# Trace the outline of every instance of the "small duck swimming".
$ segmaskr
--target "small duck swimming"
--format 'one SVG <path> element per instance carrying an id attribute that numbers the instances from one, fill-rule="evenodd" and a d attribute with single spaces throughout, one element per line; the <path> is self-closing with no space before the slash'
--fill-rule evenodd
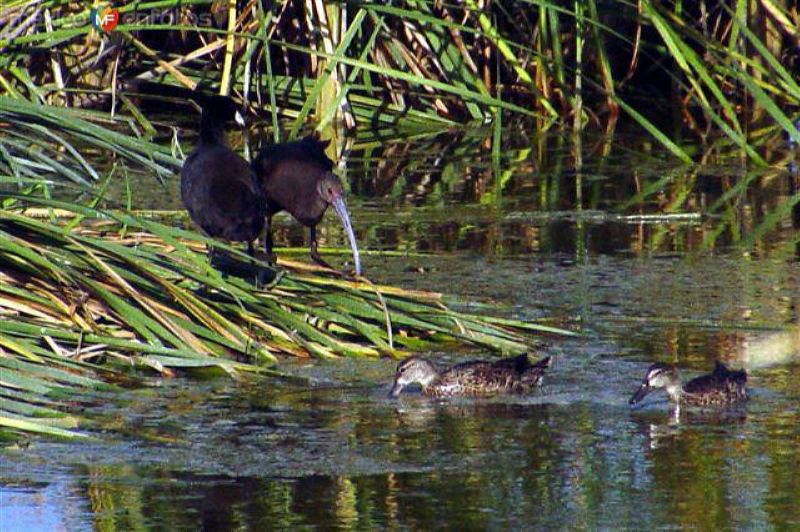
<path id="1" fill-rule="evenodd" d="M 412 356 L 400 362 L 397 368 L 393 386 L 389 397 L 397 397 L 405 386 L 414 383 L 421 383 L 423 394 L 435 397 L 470 396 L 482 396 L 498 394 L 522 394 L 532 392 L 541 382 L 542 376 L 551 363 L 551 358 L 547 357 L 535 363 L 529 361 L 527 354 L 523 354 L 516 357 L 499 360 L 494 362 L 479 360 L 464 362 L 442 370 L 426 358 L 419 356 Z"/>
<path id="2" fill-rule="evenodd" d="M 747 377 L 745 371 L 729 370 L 723 363 L 717 362 L 712 373 L 695 378 L 682 385 L 676 367 L 667 364 L 657 363 L 651 365 L 641 385 L 629 401 L 631 405 L 638 403 L 647 395 L 656 389 L 664 388 L 669 396 L 670 403 L 676 406 L 682 405 L 695 406 L 719 406 L 733 404 L 747 399 L 746 383 Z"/>

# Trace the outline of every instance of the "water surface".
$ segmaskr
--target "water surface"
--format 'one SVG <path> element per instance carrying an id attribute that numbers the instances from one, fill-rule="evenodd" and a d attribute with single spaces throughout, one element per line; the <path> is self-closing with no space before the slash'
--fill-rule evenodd
<path id="1" fill-rule="evenodd" d="M 500 161 L 492 160 L 477 137 L 435 138 L 352 152 L 347 172 L 356 231 L 368 254 L 363 262 L 373 281 L 449 292 L 455 306 L 523 319 L 546 319 L 583 332 L 579 339 L 540 337 L 532 340 L 532 352 L 556 360 L 539 393 L 529 397 L 432 401 L 411 392 L 394 401 L 386 397 L 396 362 L 388 360 L 286 361 L 282 368 L 297 379 L 148 380 L 149 387 L 96 397 L 86 413 L 96 424 L 93 443 L 73 443 L 34 438 L 2 451 L 0 501 L 3 529 L 37 529 L 352 528 L 476 529 L 543 528 L 798 528 L 800 522 L 800 357 L 796 332 L 800 287 L 794 178 L 779 168 L 752 176 L 722 165 L 704 171 L 677 168 L 655 157 L 624 149 L 586 161 L 577 172 L 568 146 L 552 141 L 542 157 L 512 143 Z M 664 395 L 650 395 L 642 408 L 632 410 L 626 402 L 653 361 L 674 362 L 687 377 L 709 370 L 717 359 L 749 370 L 752 400 L 738 408 L 670 414 Z M 455 347 L 429 354 L 447 364 L 491 354 Z M 278 243 L 302 245 L 304 232 L 285 218 L 279 222 Z M 321 232 L 326 244 L 343 247 L 343 236 L 332 215 Z M 736 184 L 748 178 L 756 184 L 737 191 Z M 346 251 L 332 261 L 345 262 Z"/>

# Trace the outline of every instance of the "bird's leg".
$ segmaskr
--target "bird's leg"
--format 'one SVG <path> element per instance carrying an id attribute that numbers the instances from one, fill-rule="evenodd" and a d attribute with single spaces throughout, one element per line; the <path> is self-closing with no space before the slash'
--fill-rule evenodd
<path id="1" fill-rule="evenodd" d="M 265 221 L 265 226 L 264 249 L 265 254 L 267 258 L 266 259 L 271 265 L 275 265 L 277 262 L 277 257 L 273 253 L 273 240 L 272 236 L 271 215 L 267 215 Z"/>
<path id="2" fill-rule="evenodd" d="M 214 250 L 213 246 L 207 243 L 206 248 L 207 259 L 210 265 L 213 269 L 214 265 L 213 260 Z M 206 281 L 201 281 L 201 284 L 199 288 L 198 293 L 205 297 L 208 295 L 208 285 Z M 205 276 L 208 277 L 208 274 Z"/>
<path id="3" fill-rule="evenodd" d="M 317 248 L 318 245 L 317 240 L 316 230 L 316 226 L 312 226 L 310 229 L 310 255 L 313 261 L 322 266 L 327 268 L 332 269 L 332 268 L 320 255 Z"/>
<path id="4" fill-rule="evenodd" d="M 247 244 L 247 254 L 253 259 L 250 264 L 255 274 L 255 281 L 254 281 L 256 288 L 261 288 L 265 284 L 269 277 L 269 270 L 266 268 L 258 265 L 254 262 L 256 258 L 253 241 L 249 241 Z"/>
<path id="5" fill-rule="evenodd" d="M 224 263 L 220 263 L 220 253 L 213 245 L 207 244 L 206 246 L 209 265 L 212 268 L 218 270 L 221 274 L 222 278 L 226 279 L 228 275 L 224 268 Z M 207 280 L 201 282 L 198 292 L 200 294 L 204 297 L 208 296 L 209 292 L 209 286 Z"/>
<path id="6" fill-rule="evenodd" d="M 213 245 L 207 244 L 207 255 L 209 264 L 212 268 L 219 269 L 221 265 L 220 261 L 222 257 L 221 257 L 220 253 Z"/>
<path id="7" fill-rule="evenodd" d="M 213 268 L 219 271 L 223 278 L 227 277 L 230 266 L 230 256 L 223 250 L 221 251 L 209 244 L 208 249 L 209 265 Z"/>
<path id="8" fill-rule="evenodd" d="M 251 265 L 254 269 L 255 273 L 255 284 L 256 288 L 261 288 L 271 282 L 275 277 L 275 273 L 272 268 L 261 266 L 252 261 L 251 260 Z M 248 255 L 255 260 L 257 259 L 255 253 L 254 245 L 251 240 L 248 244 Z"/>

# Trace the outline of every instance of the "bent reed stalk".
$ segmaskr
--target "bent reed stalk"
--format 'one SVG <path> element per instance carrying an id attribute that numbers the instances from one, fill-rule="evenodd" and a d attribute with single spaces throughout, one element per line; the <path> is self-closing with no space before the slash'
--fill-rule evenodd
<path id="1" fill-rule="evenodd" d="M 695 160 L 684 147 L 685 137 L 706 142 L 727 137 L 751 162 L 765 164 L 753 134 L 767 126 L 800 140 L 795 122 L 800 104 L 800 92 L 795 73 L 800 66 L 798 11 L 780 3 L 717 2 L 713 7 L 648 1 L 635 4 L 562 3 L 530 0 L 450 3 L 407 1 L 387 5 L 377 2 L 278 2 L 269 9 L 256 0 L 234 3 L 199 0 L 132 3 L 118 6 L 120 24 L 108 33 L 94 29 L 89 20 L 91 6 L 52 0 L 10 1 L 0 13 L 0 95 L 39 104 L 96 107 L 129 113 L 145 133 L 151 126 L 137 105 L 135 83 L 143 81 L 195 89 L 200 82 L 243 98 L 251 109 L 269 111 L 277 141 L 282 126 L 291 141 L 313 115 L 318 130 L 333 126 L 431 128 L 491 121 L 502 112 L 535 121 L 536 128 L 597 126 L 609 132 L 616 124 L 620 111 L 682 161 Z"/>
<path id="2" fill-rule="evenodd" d="M 202 0 L 130 3 L 119 7 L 122 23 L 110 34 L 92 29 L 87 4 L 54 0 L 9 0 L 0 13 L 0 184 L 31 192 L 25 204 L 7 197 L 0 204 L 0 427 L 77 438 L 78 417 L 67 415 L 66 402 L 86 390 L 110 387 L 130 365 L 163 374 L 220 370 L 232 374 L 263 369 L 280 355 L 327 357 L 395 355 L 398 349 L 419 350 L 441 341 L 465 342 L 503 352 L 520 352 L 527 332 L 567 333 L 556 329 L 460 313 L 447 308 L 438 294 L 372 286 L 288 263 L 290 273 L 280 273 L 269 290 L 254 290 L 246 280 L 225 278 L 209 266 L 202 251 L 208 240 L 194 233 L 122 212 L 36 198 L 49 195 L 53 184 L 83 190 L 118 177 L 113 168 L 135 166 L 162 180 L 173 177 L 182 162 L 176 126 L 171 128 L 172 143 L 152 141 L 165 130 L 148 119 L 136 83 L 146 80 L 168 94 L 170 87 L 225 86 L 252 111 L 269 111 L 276 142 L 284 131 L 292 138 L 315 117 L 317 128 L 402 128 L 413 131 L 487 122 L 507 114 L 533 121 L 537 132 L 559 124 L 580 129 L 591 123 L 610 130 L 620 110 L 682 162 L 696 162 L 697 156 L 687 152 L 684 135 L 710 143 L 724 139 L 749 162 L 766 164 L 760 149 L 766 132 L 781 130 L 798 143 L 800 134 L 794 125 L 800 101 L 797 13 L 777 3 L 757 3 L 742 17 L 743 2 L 721 2 L 700 18 L 688 6 L 649 1 L 629 5 L 615 4 L 614 20 L 593 0 L 584 5 L 534 1 L 366 3 L 278 2 L 267 12 L 257 0 L 241 2 L 238 10 L 227 10 L 233 3 Z M 21 207 L 34 204 L 49 213 L 44 221 L 22 214 Z M 100 157 L 115 164 L 104 179 L 95 164 Z M 245 260 L 235 248 L 216 245 Z M 574 42 L 582 42 L 580 63 Z"/>
<path id="3" fill-rule="evenodd" d="M 108 388 L 107 378 L 123 379 L 127 367 L 139 367 L 165 375 L 217 369 L 231 374 L 267 370 L 281 355 L 319 358 L 401 356 L 403 351 L 424 349 L 443 342 L 467 343 L 502 353 L 519 353 L 526 349 L 527 333 L 574 334 L 555 328 L 510 320 L 497 321 L 448 309 L 441 294 L 374 285 L 309 266 L 285 261 L 269 288 L 257 289 L 248 280 L 224 276 L 209 266 L 204 248 L 211 241 L 195 233 L 116 211 L 105 211 L 59 201 L 30 197 L 0 211 L 0 361 L 2 372 L 0 425 L 13 430 L 32 430 L 62 437 L 78 418 L 63 413 L 63 397 L 88 389 Z M 25 215 L 21 207 L 31 205 L 72 215 L 65 219 L 41 219 Z M 212 242 L 246 263 L 251 259 L 237 248 Z"/>

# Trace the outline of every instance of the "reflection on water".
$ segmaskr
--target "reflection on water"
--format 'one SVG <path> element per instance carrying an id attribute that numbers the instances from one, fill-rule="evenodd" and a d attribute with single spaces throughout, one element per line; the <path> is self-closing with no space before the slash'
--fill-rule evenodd
<path id="1" fill-rule="evenodd" d="M 585 527 L 636 527 L 671 526 L 709 528 L 791 527 L 800 524 L 796 467 L 800 454 L 797 386 L 781 389 L 778 371 L 758 376 L 756 397 L 743 409 L 721 413 L 689 412 L 677 423 L 660 404 L 629 412 L 623 400 L 595 402 L 577 392 L 570 401 L 548 402 L 548 396 L 570 386 L 556 377 L 536 400 L 431 402 L 414 396 L 399 402 L 385 399 L 386 386 L 367 391 L 325 387 L 310 393 L 267 381 L 239 386 L 217 382 L 200 385 L 205 400 L 188 411 L 169 415 L 169 401 L 156 398 L 138 414 L 121 413 L 131 419 L 144 416 L 181 427 L 176 444 L 166 445 L 126 439 L 87 449 L 71 444 L 37 442 L 4 472 L 6 483 L 42 474 L 47 459 L 46 483 L 84 498 L 78 506 L 62 506 L 63 517 L 106 530 L 127 530 L 157 525 L 161 528 L 263 528 L 334 525 L 347 528 L 404 527 L 431 529 L 446 523 L 456 528 Z M 621 361 L 618 370 L 632 388 L 639 362 Z M 560 369 L 573 373 L 586 364 L 579 350 Z M 355 368 L 335 365 L 327 369 L 331 379 L 342 379 Z M 392 365 L 375 363 L 388 380 Z M 171 383 L 164 391 L 167 396 L 186 383 Z M 117 407 L 103 407 L 106 415 Z"/>
<path id="2" fill-rule="evenodd" d="M 730 153 L 709 151 L 702 157 L 703 165 L 688 166 L 672 162 L 635 137 L 616 136 L 613 146 L 608 138 L 583 139 L 580 173 L 576 171 L 575 148 L 563 134 L 533 135 L 520 125 L 505 130 L 500 160 L 491 159 L 491 130 L 454 131 L 407 141 L 364 138 L 347 143 L 339 170 L 349 185 L 351 208 L 360 245 L 372 250 L 411 252 L 448 252 L 467 250 L 486 256 L 509 256 L 543 252 L 660 255 L 691 251 L 720 252 L 737 245 L 754 254 L 800 258 L 800 180 L 790 165 L 794 157 L 781 136 L 765 144 L 762 156 L 773 165 L 765 168 L 745 168 Z M 133 203 L 142 209 L 181 209 L 176 179 L 164 186 L 154 184 L 152 176 L 132 174 Z M 303 228 L 286 217 L 277 217 L 276 243 L 300 248 L 307 237 Z M 320 225 L 322 243 L 339 247 L 348 245 L 337 222 Z M 106 194 L 111 204 L 126 205 L 127 187 Z"/>
<path id="3" fill-rule="evenodd" d="M 789 528 L 800 526 L 800 386 L 797 363 L 775 365 L 750 373 L 751 401 L 739 407 L 720 411 L 683 410 L 678 421 L 671 416 L 665 398 L 654 397 L 633 411 L 626 402 L 651 360 L 676 361 L 689 377 L 707 370 L 741 334 L 687 325 L 640 324 L 614 320 L 614 316 L 632 316 L 640 301 L 629 297 L 637 284 L 617 286 L 618 298 L 587 312 L 587 338 L 548 342 L 543 350 L 557 359 L 539 392 L 529 397 L 433 401 L 414 393 L 393 401 L 386 397 L 396 363 L 389 361 L 292 362 L 286 371 L 310 378 L 309 385 L 269 380 L 234 383 L 224 379 L 206 382 L 166 381 L 159 387 L 100 399 L 90 414 L 103 426 L 123 427 L 130 435 L 108 432 L 100 443 L 78 444 L 33 440 L 26 450 L 4 454 L 3 496 L 75 529 L 76 523 L 107 530 L 124 530 L 155 526 L 162 528 L 287 528 L 329 526 L 346 528 L 405 527 L 431 529 L 447 523 L 456 528 L 608 527 Z M 534 290 L 555 279 L 545 270 L 528 278 L 517 275 L 517 288 L 530 283 Z M 574 290 L 564 291 L 552 304 L 563 310 L 582 302 Z M 22 499 L 7 487 L 25 485 L 44 502 Z M 439 353 L 449 364 L 481 353 Z M 719 304 L 698 308 L 698 317 L 712 318 Z M 796 300 L 797 285 L 781 287 Z M 637 265 L 643 275 L 658 262 Z M 699 286 L 689 286 L 682 297 L 688 299 Z"/>
<path id="4" fill-rule="evenodd" d="M 744 172 L 724 167 L 676 168 L 628 149 L 607 153 L 589 144 L 585 150 L 581 193 L 576 193 L 569 146 L 561 138 L 533 139 L 521 134 L 510 140 L 499 167 L 491 162 L 482 137 L 436 137 L 415 142 L 353 148 L 348 169 L 357 236 L 368 249 L 401 252 L 367 255 L 364 266 L 373 280 L 456 293 L 455 305 L 526 319 L 549 317 L 584 330 L 582 339 L 541 339 L 535 354 L 555 357 L 541 389 L 531 397 L 437 402 L 412 394 L 393 401 L 386 397 L 395 366 L 393 361 L 288 362 L 286 370 L 310 380 L 308 385 L 283 381 L 165 381 L 159 386 L 100 398 L 88 413 L 97 423 L 98 441 L 81 444 L 33 439 L 26 448 L 1 450 L 0 521 L 11 528 L 128 530 L 133 529 L 416 528 L 656 528 L 800 528 L 800 342 L 796 325 L 800 298 L 800 264 L 797 260 L 798 196 L 783 167 Z M 686 378 L 709 371 L 716 359 L 750 370 L 751 401 L 725 411 L 683 411 L 676 421 L 662 397 L 632 411 L 626 403 L 651 361 L 675 362 Z M 284 244 L 300 244 L 302 229 L 284 220 L 275 236 Z M 450 363 L 487 353 L 433 353 Z M 329 243 L 346 243 L 333 222 L 323 232 Z M 691 215 L 661 219 L 642 216 L 656 213 Z M 164 205 L 137 198 L 144 208 Z M 477 299 L 490 307 L 470 306 Z"/>

